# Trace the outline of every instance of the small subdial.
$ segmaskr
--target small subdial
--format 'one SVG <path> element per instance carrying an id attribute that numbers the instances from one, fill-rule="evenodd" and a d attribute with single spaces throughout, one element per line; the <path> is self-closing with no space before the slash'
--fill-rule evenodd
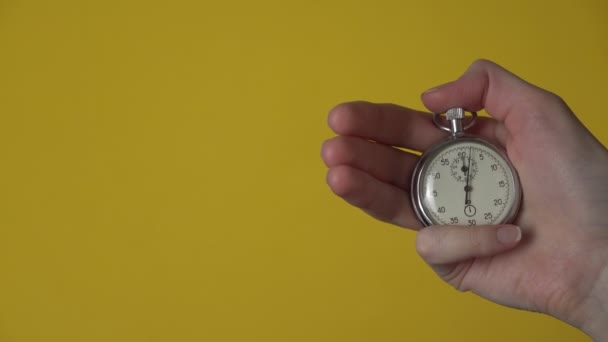
<path id="1" fill-rule="evenodd" d="M 469 173 L 470 171 L 469 182 L 474 179 L 478 171 L 478 166 L 477 162 L 473 159 L 470 160 L 470 166 L 468 158 L 454 158 L 450 164 L 450 174 L 456 181 L 466 183 L 467 181 L 467 173 Z"/>

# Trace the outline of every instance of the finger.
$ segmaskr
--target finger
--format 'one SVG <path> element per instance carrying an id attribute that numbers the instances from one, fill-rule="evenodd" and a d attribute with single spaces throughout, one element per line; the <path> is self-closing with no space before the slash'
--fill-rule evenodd
<path id="1" fill-rule="evenodd" d="M 409 200 L 409 196 L 407 192 L 392 185 L 383 182 L 362 171 L 346 165 L 339 165 L 328 170 L 327 179 L 327 183 L 335 194 L 341 197 L 352 205 L 360 208 L 370 215 L 380 220 L 403 227 L 413 229 L 418 229 L 422 226 L 416 218 Z"/>
<path id="2" fill-rule="evenodd" d="M 366 102 L 351 102 L 338 105 L 329 112 L 328 123 L 331 129 L 339 135 L 354 136 L 382 143 L 387 145 L 403 147 L 414 150 L 423 151 L 440 140 L 446 137 L 445 133 L 435 127 L 430 114 L 391 104 L 377 104 Z M 487 118 L 480 118 L 475 131 L 487 138 L 493 138 L 495 121 Z"/>
<path id="3" fill-rule="evenodd" d="M 493 225 L 491 226 L 476 226 L 472 227 L 458 226 L 435 226 L 427 227 L 419 231 L 416 238 L 416 245 L 417 251 L 426 262 L 432 265 L 449 265 L 477 257 L 485 257 L 495 255 L 515 247 L 521 239 L 521 231 L 519 227 L 511 225 Z"/>
<path id="4" fill-rule="evenodd" d="M 428 109 L 435 112 L 442 112 L 453 107 L 462 107 L 472 111 L 477 111 L 485 108 L 488 113 L 504 124 L 508 131 L 514 132 L 525 122 L 522 117 L 534 113 L 538 114 L 563 112 L 563 110 L 555 111 L 551 109 L 562 104 L 558 97 L 551 93 L 535 86 L 523 80 L 495 63 L 485 60 L 478 60 L 473 63 L 459 79 L 427 91 L 422 96 L 423 102 Z M 504 140 L 506 132 L 498 132 L 497 133 L 499 140 Z"/>
<path id="5" fill-rule="evenodd" d="M 414 154 L 402 151 L 386 145 L 376 143 L 356 137 L 340 136 L 327 140 L 322 147 L 322 158 L 328 167 L 332 167 L 340 165 L 347 165 L 355 168 L 367 173 L 383 182 L 389 183 L 403 189 L 408 190 L 410 186 L 411 178 L 414 167 L 419 158 Z"/>

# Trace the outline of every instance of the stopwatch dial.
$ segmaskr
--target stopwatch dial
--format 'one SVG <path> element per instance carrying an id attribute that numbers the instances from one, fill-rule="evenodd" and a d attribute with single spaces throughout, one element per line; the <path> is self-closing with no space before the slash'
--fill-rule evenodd
<path id="1" fill-rule="evenodd" d="M 448 159 L 444 159 L 440 162 L 445 163 L 449 163 L 450 167 L 450 174 L 456 181 L 460 182 L 465 183 L 468 177 L 470 182 L 474 179 L 477 173 L 478 169 L 478 164 L 476 160 L 472 160 L 469 166 L 468 160 L 464 157 L 465 153 L 461 153 L 462 157 L 457 158 L 453 159 L 450 164 Z"/>
<path id="2" fill-rule="evenodd" d="M 429 161 L 422 175 L 421 189 L 420 193 L 422 197 L 421 203 L 433 224 L 477 225 L 502 223 L 510 214 L 514 206 L 518 205 L 516 177 L 510 165 L 500 153 L 483 143 L 476 141 L 464 141 L 450 144 L 439 151 Z"/>

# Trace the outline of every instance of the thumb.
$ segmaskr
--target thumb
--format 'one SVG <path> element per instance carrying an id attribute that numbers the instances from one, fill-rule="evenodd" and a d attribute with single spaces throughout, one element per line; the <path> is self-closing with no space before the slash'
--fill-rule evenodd
<path id="1" fill-rule="evenodd" d="M 478 257 L 488 257 L 512 249 L 520 242 L 522 235 L 520 227 L 512 225 L 468 226 L 432 226 L 424 228 L 418 232 L 416 239 L 416 246 L 418 254 L 446 281 L 456 286 L 460 283 L 464 274 L 458 275 L 457 269 L 465 270 L 469 267 L 459 267 L 465 261 Z"/>

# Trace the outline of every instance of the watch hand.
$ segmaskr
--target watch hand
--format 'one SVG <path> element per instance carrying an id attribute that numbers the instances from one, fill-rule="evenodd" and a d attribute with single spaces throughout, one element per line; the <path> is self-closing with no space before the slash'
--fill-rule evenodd
<path id="1" fill-rule="evenodd" d="M 470 147 L 468 164 L 467 169 L 467 176 L 465 190 L 465 205 L 469 204 L 471 203 L 470 196 L 471 189 L 470 184 L 470 169 L 471 159 L 472 147 Z"/>
<path id="2" fill-rule="evenodd" d="M 463 154 L 462 159 L 462 165 L 461 170 L 466 176 L 467 168 L 465 165 L 465 157 Z"/>

